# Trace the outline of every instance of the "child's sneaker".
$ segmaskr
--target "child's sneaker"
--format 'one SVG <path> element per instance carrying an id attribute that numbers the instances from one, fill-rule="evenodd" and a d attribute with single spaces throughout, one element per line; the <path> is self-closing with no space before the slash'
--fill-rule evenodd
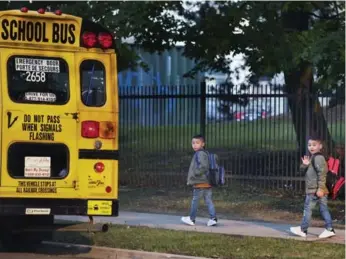
<path id="1" fill-rule="evenodd" d="M 335 232 L 334 229 L 329 229 L 331 230 L 325 229 L 319 236 L 319 238 L 328 238 L 334 236 L 335 236 Z"/>
<path id="2" fill-rule="evenodd" d="M 302 231 L 300 226 L 296 227 L 290 227 L 290 232 L 298 236 L 305 237 L 307 236 L 307 233 Z"/>
<path id="3" fill-rule="evenodd" d="M 207 221 L 207 226 L 215 226 L 217 223 L 217 218 L 212 218 L 214 219 L 209 219 L 208 223 Z"/>
<path id="4" fill-rule="evenodd" d="M 195 221 L 194 220 L 190 220 L 192 219 L 188 216 L 186 217 L 182 217 L 181 220 L 182 222 L 188 225 L 194 226 L 195 225 Z"/>

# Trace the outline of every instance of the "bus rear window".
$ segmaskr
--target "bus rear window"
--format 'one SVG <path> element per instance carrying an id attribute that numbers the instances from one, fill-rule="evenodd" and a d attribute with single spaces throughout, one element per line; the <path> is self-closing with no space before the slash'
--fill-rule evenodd
<path id="1" fill-rule="evenodd" d="M 106 95 L 105 74 L 105 70 L 104 66 L 100 61 L 92 60 L 85 60 L 80 64 L 81 82 L 81 95 L 82 101 L 86 106 L 95 107 L 100 107 L 104 105 L 106 101 Z"/>
<path id="2" fill-rule="evenodd" d="M 69 80 L 68 65 L 63 59 L 58 58 L 27 56 L 13 56 L 9 58 L 7 65 L 8 87 L 9 95 L 12 101 L 19 103 L 47 104 L 58 105 L 62 105 L 67 103 L 69 99 Z"/>

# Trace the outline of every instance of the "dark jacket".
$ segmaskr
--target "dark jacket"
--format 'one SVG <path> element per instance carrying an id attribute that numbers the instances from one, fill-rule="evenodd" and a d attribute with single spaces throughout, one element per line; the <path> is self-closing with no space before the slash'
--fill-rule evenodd
<path id="1" fill-rule="evenodd" d="M 204 183 L 208 183 L 208 180 L 206 175 L 209 170 L 209 160 L 207 152 L 203 150 L 201 150 L 196 152 L 192 158 L 189 169 L 188 174 L 187 181 L 187 185 L 192 185 Z"/>
<path id="2" fill-rule="evenodd" d="M 305 165 L 303 163 L 300 167 L 300 172 L 303 173 L 305 172 L 305 184 L 306 194 L 313 194 L 320 190 L 327 194 L 329 193 L 327 188 L 326 185 L 326 177 L 328 169 L 326 161 L 323 155 L 319 154 L 316 154 L 311 157 L 310 165 Z M 314 163 L 317 171 L 316 172 L 313 166 L 312 166 L 313 156 L 314 158 Z"/>

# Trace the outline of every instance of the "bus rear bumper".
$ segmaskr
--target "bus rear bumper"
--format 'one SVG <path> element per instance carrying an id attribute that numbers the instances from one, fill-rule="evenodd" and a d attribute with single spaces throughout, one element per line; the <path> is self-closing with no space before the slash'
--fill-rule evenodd
<path id="1" fill-rule="evenodd" d="M 110 216 L 114 217 L 119 215 L 119 203 L 117 199 L 110 200 L 100 199 L 63 199 L 41 198 L 0 198 L 0 216 L 23 215 L 59 215 L 100 216 Z M 108 208 L 106 210 L 102 208 L 102 203 L 108 203 Z M 90 207 L 91 203 L 94 209 L 91 212 Z"/>

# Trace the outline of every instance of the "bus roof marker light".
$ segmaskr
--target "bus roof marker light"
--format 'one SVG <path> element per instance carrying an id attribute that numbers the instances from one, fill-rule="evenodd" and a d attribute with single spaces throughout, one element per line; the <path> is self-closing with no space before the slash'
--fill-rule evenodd
<path id="1" fill-rule="evenodd" d="M 28 12 L 28 8 L 27 7 L 23 7 L 19 10 L 22 12 L 27 13 Z"/>
<path id="2" fill-rule="evenodd" d="M 111 47 L 112 45 L 112 35 L 108 33 L 104 32 L 102 32 L 98 34 L 98 38 L 99 44 L 100 44 L 102 48 L 106 49 Z"/>
<path id="3" fill-rule="evenodd" d="M 45 13 L 45 9 L 44 8 L 40 8 L 36 11 L 40 14 L 44 14 Z"/>
<path id="4" fill-rule="evenodd" d="M 96 34 L 92 32 L 86 32 L 84 33 L 83 33 L 82 37 L 84 45 L 88 48 L 94 47 L 96 43 L 97 39 L 96 41 Z"/>
<path id="5" fill-rule="evenodd" d="M 62 15 L 62 11 L 60 10 L 56 10 L 54 13 L 57 15 Z"/>

